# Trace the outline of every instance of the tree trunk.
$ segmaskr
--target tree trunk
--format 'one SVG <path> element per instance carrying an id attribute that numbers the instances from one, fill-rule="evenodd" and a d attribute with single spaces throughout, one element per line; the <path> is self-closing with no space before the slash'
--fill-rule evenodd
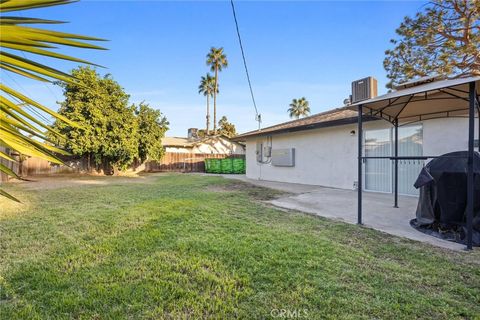
<path id="1" fill-rule="evenodd" d="M 215 81 L 214 98 L 214 117 L 213 130 L 213 134 L 216 135 L 217 120 L 216 119 L 216 99 L 218 84 L 218 68 L 216 65 L 215 70 Z"/>
<path id="2" fill-rule="evenodd" d="M 91 173 L 91 155 L 89 152 L 87 155 L 87 172 L 90 173 Z"/>
<path id="3" fill-rule="evenodd" d="M 210 116 L 209 113 L 209 94 L 207 91 L 207 101 L 206 118 L 206 134 L 208 137 L 209 133 Z"/>

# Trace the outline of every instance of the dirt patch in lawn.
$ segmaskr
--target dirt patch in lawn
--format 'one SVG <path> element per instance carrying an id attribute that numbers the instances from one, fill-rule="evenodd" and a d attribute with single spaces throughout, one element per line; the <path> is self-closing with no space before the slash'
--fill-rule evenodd
<path id="1" fill-rule="evenodd" d="M 256 200 L 262 201 L 266 201 L 276 199 L 282 196 L 288 196 L 289 193 L 277 190 L 264 187 L 257 186 L 252 184 L 240 181 L 233 181 L 226 184 L 217 185 L 213 185 L 208 187 L 208 191 L 217 192 L 240 192 L 245 193 L 249 196 Z"/>
<path id="2" fill-rule="evenodd" d="M 104 186 L 128 183 L 152 183 L 156 177 L 162 174 L 137 175 L 127 176 L 107 176 L 85 175 L 76 175 L 70 174 L 68 175 L 42 176 L 28 177 L 28 181 L 18 180 L 11 180 L 9 183 L 20 186 L 27 190 L 43 190 L 58 189 L 67 187 L 90 186 Z"/>

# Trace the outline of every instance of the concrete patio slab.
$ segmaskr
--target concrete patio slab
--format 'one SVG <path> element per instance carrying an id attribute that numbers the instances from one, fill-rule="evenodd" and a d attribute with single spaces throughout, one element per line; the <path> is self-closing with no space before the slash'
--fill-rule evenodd
<path id="1" fill-rule="evenodd" d="M 247 179 L 244 175 L 224 175 L 225 178 L 232 178 L 248 182 L 256 185 L 288 192 L 294 194 L 273 200 L 268 202 L 278 207 L 296 210 L 353 224 L 357 224 L 357 191 L 338 189 L 316 186 Z M 411 227 L 409 223 L 415 216 L 418 198 L 407 196 L 399 196 L 399 208 L 393 208 L 393 195 L 387 194 L 364 192 L 363 201 L 363 222 L 365 226 L 394 235 L 431 244 L 435 246 L 456 250 L 462 250 L 466 247 L 460 244 L 436 238 L 422 233 Z"/>

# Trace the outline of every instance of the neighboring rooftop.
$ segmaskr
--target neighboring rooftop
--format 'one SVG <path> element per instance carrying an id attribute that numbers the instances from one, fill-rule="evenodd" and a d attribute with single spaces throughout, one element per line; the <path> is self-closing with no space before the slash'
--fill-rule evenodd
<path id="1" fill-rule="evenodd" d="M 228 137 L 224 135 L 214 135 L 210 136 L 207 136 L 202 138 L 198 137 L 197 138 L 175 137 L 166 137 L 162 138 L 162 145 L 165 147 L 173 147 L 192 148 L 202 143 L 205 143 L 213 139 L 218 140 L 216 139 L 233 140 Z M 233 142 L 238 143 L 238 140 Z"/>
<path id="2" fill-rule="evenodd" d="M 252 131 L 238 135 L 232 139 L 236 141 L 242 141 L 249 137 L 262 135 L 266 135 L 274 133 L 281 133 L 299 131 L 314 129 L 319 128 L 355 123 L 357 122 L 357 112 L 352 110 L 347 109 L 347 107 L 341 107 L 343 108 L 338 108 L 296 120 L 286 122 L 258 130 Z"/>
<path id="3" fill-rule="evenodd" d="M 195 140 L 190 139 L 182 137 L 166 137 L 162 138 L 162 145 L 165 147 L 179 147 L 192 148 L 194 144 Z"/>

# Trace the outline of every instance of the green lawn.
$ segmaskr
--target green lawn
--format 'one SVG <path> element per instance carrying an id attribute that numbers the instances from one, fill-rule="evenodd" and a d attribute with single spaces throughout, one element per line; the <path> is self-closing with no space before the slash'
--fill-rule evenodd
<path id="1" fill-rule="evenodd" d="M 280 309 L 299 312 L 303 318 L 391 319 L 412 318 L 439 319 L 472 319 L 480 316 L 480 252 L 453 252 L 383 234 L 372 230 L 303 214 L 278 210 L 264 204 L 260 201 L 276 196 L 276 192 L 220 178 L 189 175 L 157 175 L 143 178 L 78 178 L 78 183 L 60 182 L 41 185 L 37 188 L 28 187 L 29 183 L 8 185 L 6 190 L 26 201 L 22 206 L 0 199 L 0 319 L 59 318 L 72 319 L 164 319 L 232 318 L 263 319 L 278 315 Z"/>

